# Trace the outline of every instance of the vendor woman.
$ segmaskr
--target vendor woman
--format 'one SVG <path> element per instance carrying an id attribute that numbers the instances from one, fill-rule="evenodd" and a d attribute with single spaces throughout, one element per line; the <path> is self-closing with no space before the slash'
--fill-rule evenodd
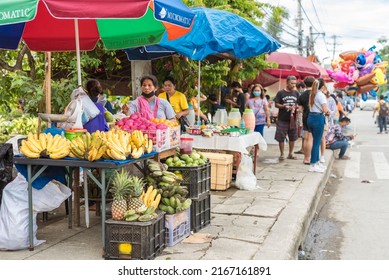
<path id="1" fill-rule="evenodd" d="M 146 75 L 141 78 L 142 95 L 135 100 L 130 102 L 129 111 L 129 115 L 138 112 L 142 115 L 141 116 L 147 119 L 154 118 L 162 118 L 170 120 L 175 120 L 175 113 L 172 107 L 168 101 L 164 99 L 159 98 L 155 96 L 158 85 L 157 78 L 153 75 Z"/>
<path id="2" fill-rule="evenodd" d="M 86 89 L 87 93 L 90 98 L 95 104 L 99 110 L 100 112 L 97 116 L 90 120 L 82 126 L 90 133 L 92 133 L 98 130 L 103 131 L 108 131 L 108 126 L 104 116 L 105 109 L 103 105 L 99 102 L 98 103 L 98 99 L 102 94 L 102 89 L 101 85 L 99 81 L 94 79 L 90 79 L 86 84 Z"/>

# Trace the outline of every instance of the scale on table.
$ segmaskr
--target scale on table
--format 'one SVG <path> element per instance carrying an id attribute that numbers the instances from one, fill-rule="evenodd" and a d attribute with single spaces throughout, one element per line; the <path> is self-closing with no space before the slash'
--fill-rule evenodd
<path id="1" fill-rule="evenodd" d="M 69 119 L 70 115 L 60 114 L 52 114 L 42 113 L 38 113 L 38 135 L 41 131 L 41 122 L 44 121 L 48 123 L 49 124 L 52 122 L 65 122 Z"/>

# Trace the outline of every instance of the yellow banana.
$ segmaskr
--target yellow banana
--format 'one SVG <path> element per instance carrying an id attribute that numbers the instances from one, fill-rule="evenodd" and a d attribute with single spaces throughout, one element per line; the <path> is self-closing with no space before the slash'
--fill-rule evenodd
<path id="1" fill-rule="evenodd" d="M 151 194 L 153 190 L 153 186 L 151 184 L 147 189 L 145 194 L 143 198 L 143 201 L 146 206 L 147 204 L 147 203 Z"/>
<path id="2" fill-rule="evenodd" d="M 40 133 L 39 136 L 39 141 L 43 151 L 44 150 L 45 150 L 47 145 L 46 134 L 42 133 Z"/>
<path id="3" fill-rule="evenodd" d="M 97 160 L 101 158 L 105 152 L 106 147 L 104 145 L 102 146 L 98 149 L 96 156 L 96 159 L 94 160 Z"/>
<path id="4" fill-rule="evenodd" d="M 94 147 L 92 147 L 91 150 L 88 151 L 88 161 L 95 161 L 96 156 L 97 152 L 97 149 Z"/>
<path id="5" fill-rule="evenodd" d="M 46 149 L 49 151 L 51 149 L 53 142 L 54 138 L 53 140 L 53 137 L 51 133 L 48 133 L 46 136 L 47 146 L 46 144 Z"/>
<path id="6" fill-rule="evenodd" d="M 121 154 L 116 151 L 111 149 L 110 152 L 110 154 L 113 159 L 120 160 L 124 160 L 127 158 L 122 154 Z"/>
<path id="7" fill-rule="evenodd" d="M 148 141 L 149 141 L 148 147 L 146 152 L 149 153 L 151 153 L 153 149 L 153 142 L 150 138 Z"/>
<path id="8" fill-rule="evenodd" d="M 161 194 L 157 194 L 156 198 L 155 199 L 151 204 L 151 206 L 155 207 L 153 208 L 156 209 L 157 209 L 159 205 L 161 198 Z"/>
<path id="9" fill-rule="evenodd" d="M 153 205 L 152 204 L 152 203 L 156 197 L 157 193 L 157 189 L 153 189 L 151 193 L 148 198 L 147 203 L 146 205 L 149 206 Z"/>
<path id="10" fill-rule="evenodd" d="M 66 157 L 68 154 L 69 156 L 70 150 L 68 149 L 63 149 L 61 152 L 57 153 L 53 153 L 49 155 L 51 159 L 60 159 Z"/>
<path id="11" fill-rule="evenodd" d="M 36 153 L 31 151 L 27 148 L 25 147 L 27 146 L 21 146 L 20 148 L 20 152 L 29 158 L 38 158 L 40 157 L 40 153 Z"/>
<path id="12" fill-rule="evenodd" d="M 35 153 L 39 153 L 42 151 L 34 145 L 28 140 L 22 140 L 22 146 L 26 146 L 26 148 L 30 150 L 30 151 Z"/>

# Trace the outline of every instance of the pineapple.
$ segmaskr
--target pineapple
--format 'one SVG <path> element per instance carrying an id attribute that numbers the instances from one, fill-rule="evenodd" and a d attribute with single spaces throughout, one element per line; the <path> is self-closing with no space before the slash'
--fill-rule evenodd
<path id="1" fill-rule="evenodd" d="M 127 204 L 127 210 L 135 210 L 136 212 L 140 212 L 144 209 L 146 208 L 146 207 L 140 197 L 141 196 L 143 191 L 144 191 L 145 182 L 143 178 L 139 178 L 135 176 L 131 176 L 130 185 L 129 189 L 130 199 Z"/>
<path id="2" fill-rule="evenodd" d="M 129 194 L 129 190 L 131 179 L 129 174 L 122 168 L 121 172 L 117 171 L 114 174 L 111 179 L 111 185 L 110 191 L 113 195 L 113 201 L 111 210 L 112 212 L 112 220 L 124 220 L 124 215 L 127 210 L 127 198 Z"/>

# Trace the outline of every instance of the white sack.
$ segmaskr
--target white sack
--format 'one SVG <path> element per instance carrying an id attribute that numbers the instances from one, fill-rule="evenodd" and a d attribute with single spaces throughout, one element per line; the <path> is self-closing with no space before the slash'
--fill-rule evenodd
<path id="1" fill-rule="evenodd" d="M 0 250 L 17 250 L 24 249 L 29 247 L 29 239 L 28 200 L 28 184 L 24 176 L 19 173 L 16 178 L 4 188 L 0 210 Z M 59 207 L 61 203 L 71 195 L 71 191 L 64 185 L 56 181 L 51 181 L 46 186 L 39 190 L 33 188 L 33 224 L 34 246 L 37 246 L 45 242 L 44 240 L 38 240 L 36 237 L 37 229 L 36 218 L 38 212 L 50 211 Z"/>

